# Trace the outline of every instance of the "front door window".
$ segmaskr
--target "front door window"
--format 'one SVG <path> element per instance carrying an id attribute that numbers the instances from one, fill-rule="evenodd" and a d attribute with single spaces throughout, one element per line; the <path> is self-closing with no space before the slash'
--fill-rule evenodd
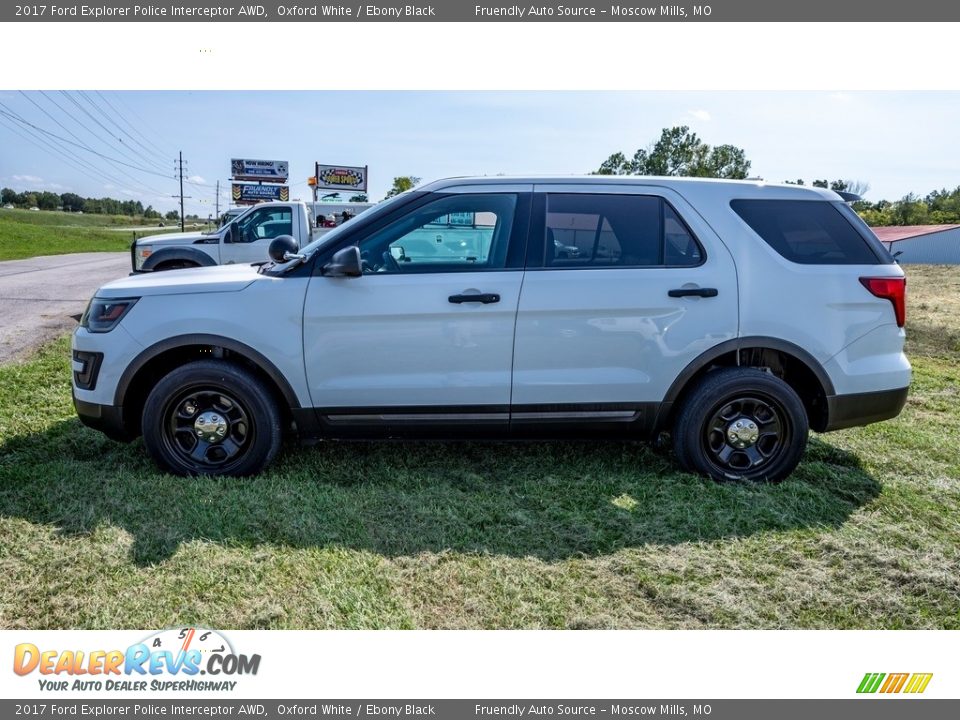
<path id="1" fill-rule="evenodd" d="M 410 273 L 465 272 L 503 269 L 506 263 L 507 249 L 517 201 L 515 194 L 464 194 L 445 197 L 418 208 L 403 218 L 360 242 L 365 273 Z"/>

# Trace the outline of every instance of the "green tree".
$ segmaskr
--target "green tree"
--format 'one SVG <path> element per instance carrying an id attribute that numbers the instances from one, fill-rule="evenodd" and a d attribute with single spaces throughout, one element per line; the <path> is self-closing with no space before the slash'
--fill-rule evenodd
<path id="1" fill-rule="evenodd" d="M 169 221 L 179 221 L 180 217 L 179 212 L 174 210 L 167 212 L 164 216 L 164 218 Z"/>
<path id="2" fill-rule="evenodd" d="M 929 222 L 929 208 L 925 202 L 911 193 L 894 203 L 891 209 L 891 216 L 892 224 L 897 225 L 912 225 L 925 224 Z"/>
<path id="3" fill-rule="evenodd" d="M 84 207 L 84 198 L 77 194 L 73 193 L 64 193 L 60 195 L 60 203 L 64 211 L 73 212 L 82 211 Z"/>
<path id="4" fill-rule="evenodd" d="M 925 201 L 929 209 L 931 222 L 938 223 L 955 223 L 960 222 L 960 186 L 951 191 L 944 189 L 931 192 L 926 196 Z"/>
<path id="5" fill-rule="evenodd" d="M 743 179 L 747 177 L 751 164 L 743 149 L 728 144 L 712 147 L 703 141 L 685 125 L 663 129 L 660 138 L 648 149 L 638 149 L 629 161 L 622 152 L 614 153 L 605 160 L 594 174 L 609 175 L 648 175 L 706 177 L 736 179 Z"/>
<path id="6" fill-rule="evenodd" d="M 12 189 L 4 187 L 0 193 L 0 201 L 3 204 L 14 204 L 17 198 L 18 193 Z"/>
<path id="7" fill-rule="evenodd" d="M 37 196 L 37 205 L 42 210 L 56 210 L 60 205 L 60 197 L 58 194 L 47 191 L 42 191 Z"/>
<path id="8" fill-rule="evenodd" d="M 161 217 L 161 214 L 157 211 L 150 204 L 144 211 L 143 215 L 145 219 L 157 219 Z"/>
<path id="9" fill-rule="evenodd" d="M 393 179 L 393 184 L 390 190 L 386 195 L 384 199 L 387 199 L 412 189 L 418 185 L 421 181 L 421 178 L 414 176 L 400 176 Z"/>

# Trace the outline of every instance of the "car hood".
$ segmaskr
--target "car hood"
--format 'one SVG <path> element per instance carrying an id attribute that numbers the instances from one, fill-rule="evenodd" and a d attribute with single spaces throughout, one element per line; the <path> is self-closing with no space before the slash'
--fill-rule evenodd
<path id="1" fill-rule="evenodd" d="M 134 275 L 105 284 L 97 291 L 96 296 L 104 298 L 133 297 L 224 292 L 235 292 L 244 289 L 259 278 L 257 266 L 246 264 L 232 264 L 216 266 L 163 271 Z"/>
<path id="2" fill-rule="evenodd" d="M 159 245 L 185 245 L 192 244 L 199 240 L 216 238 L 216 235 L 208 235 L 198 232 L 191 232 L 187 233 L 172 233 L 149 236 L 137 239 L 137 245 L 140 246 L 148 245 L 152 246 Z"/>

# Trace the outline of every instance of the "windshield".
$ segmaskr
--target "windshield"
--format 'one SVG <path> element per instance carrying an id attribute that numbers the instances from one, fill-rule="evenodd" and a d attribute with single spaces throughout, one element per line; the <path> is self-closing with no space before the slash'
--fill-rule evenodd
<path id="1" fill-rule="evenodd" d="M 248 213 L 252 208 L 238 208 L 225 211 L 219 218 L 219 225 L 216 229 L 204 232 L 203 235 L 214 235 L 219 234 L 224 227 L 233 221 Z"/>
<path id="2" fill-rule="evenodd" d="M 364 211 L 349 222 L 340 225 L 332 229 L 301 249 L 300 253 L 309 257 L 313 253 L 332 242 L 335 242 L 344 231 L 355 228 L 360 224 L 366 224 L 375 220 L 410 199 L 415 191 L 409 191 L 395 196 L 376 205 Z"/>

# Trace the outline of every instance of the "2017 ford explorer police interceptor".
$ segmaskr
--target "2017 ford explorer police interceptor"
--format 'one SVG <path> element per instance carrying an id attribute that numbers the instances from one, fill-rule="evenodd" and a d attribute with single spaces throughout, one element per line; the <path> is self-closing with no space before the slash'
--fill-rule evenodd
<path id="1" fill-rule="evenodd" d="M 294 253 L 274 252 L 274 261 L 132 276 L 99 288 L 73 338 L 73 390 L 77 412 L 85 423 L 121 440 L 143 435 L 146 448 L 160 466 L 175 473 L 244 475 L 260 471 L 276 456 L 285 430 L 305 438 L 464 436 L 525 437 L 586 436 L 642 438 L 669 431 L 680 466 L 719 479 L 783 479 L 796 467 L 811 428 L 819 433 L 897 416 L 905 401 L 912 371 L 904 353 L 904 272 L 840 196 L 828 190 L 750 182 L 644 177 L 494 178 L 446 179 L 389 200 Z"/>

